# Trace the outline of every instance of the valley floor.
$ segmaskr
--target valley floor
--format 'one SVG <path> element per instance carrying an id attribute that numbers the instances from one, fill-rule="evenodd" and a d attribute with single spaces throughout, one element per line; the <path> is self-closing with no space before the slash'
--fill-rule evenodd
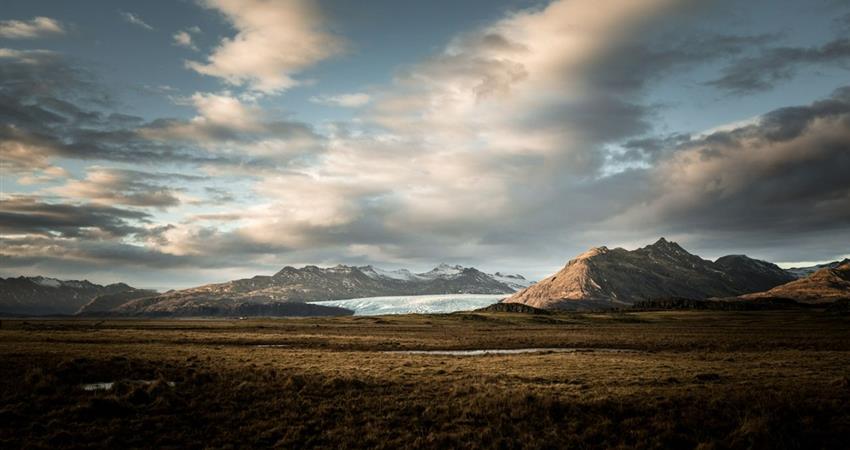
<path id="1" fill-rule="evenodd" d="M 708 312 L 681 311 L 601 314 L 578 313 L 543 315 L 461 313 L 441 315 L 244 320 L 1 320 L 0 328 L 0 448 L 114 447 L 251 447 L 398 448 L 402 447 L 595 448 L 845 448 L 850 439 L 850 316 L 816 311 Z M 528 349 L 533 347 L 571 350 L 462 356 L 420 353 L 429 350 Z"/>

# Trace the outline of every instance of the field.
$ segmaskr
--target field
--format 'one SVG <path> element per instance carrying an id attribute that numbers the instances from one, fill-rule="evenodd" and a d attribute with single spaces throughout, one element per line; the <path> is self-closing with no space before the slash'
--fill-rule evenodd
<path id="1" fill-rule="evenodd" d="M 0 330 L 0 448 L 112 447 L 203 448 L 267 447 L 380 448 L 483 448 L 845 448 L 850 440 L 850 316 L 816 311 L 682 311 L 601 314 L 575 313 L 540 316 L 501 313 L 293 319 L 218 320 L 2 320 Z M 404 353 L 408 351 L 555 348 L 559 351 L 466 356 Z M 87 384 L 114 382 L 109 388 Z"/>

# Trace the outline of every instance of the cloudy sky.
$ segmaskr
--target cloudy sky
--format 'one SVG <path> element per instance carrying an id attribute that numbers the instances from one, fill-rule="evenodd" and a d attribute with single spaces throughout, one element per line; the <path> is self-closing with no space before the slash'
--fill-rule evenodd
<path id="1" fill-rule="evenodd" d="M 699 1 L 695 0 L 486 0 L 444 1 L 280 0 L 69 1 L 3 0 L 0 25 L 0 275 L 44 275 L 169 288 L 274 272 L 284 265 L 371 264 L 425 270 L 442 261 L 542 277 L 588 247 L 602 245 L 635 248 L 664 236 L 709 259 L 736 252 L 785 264 L 834 260 L 850 252 L 850 0 Z"/>

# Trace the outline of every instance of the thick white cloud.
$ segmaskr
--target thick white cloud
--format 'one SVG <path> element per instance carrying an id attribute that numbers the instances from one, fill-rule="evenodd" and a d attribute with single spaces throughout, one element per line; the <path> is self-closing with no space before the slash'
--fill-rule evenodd
<path id="1" fill-rule="evenodd" d="M 13 39 L 30 39 L 62 35 L 67 32 L 65 27 L 58 20 L 47 17 L 38 16 L 28 21 L 14 20 L 6 20 L 0 21 L 0 38 Z"/>
<path id="2" fill-rule="evenodd" d="M 342 39 L 324 29 L 324 20 L 314 0 L 201 0 L 202 6 L 219 11 L 233 26 L 237 32 L 235 36 L 223 39 L 208 57 L 206 62 L 188 62 L 188 67 L 200 73 L 221 78 L 234 85 L 247 86 L 253 90 L 266 93 L 280 92 L 299 84 L 292 76 L 325 59 L 340 53 L 344 47 Z"/>

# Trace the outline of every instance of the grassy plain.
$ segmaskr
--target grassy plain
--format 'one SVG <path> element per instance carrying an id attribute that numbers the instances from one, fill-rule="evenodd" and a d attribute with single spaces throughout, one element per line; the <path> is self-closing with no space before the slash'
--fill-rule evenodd
<path id="1" fill-rule="evenodd" d="M 427 448 L 845 448 L 850 440 L 850 316 L 816 311 L 703 312 L 679 311 L 599 314 L 573 313 L 539 316 L 503 313 L 301 319 L 209 320 L 3 320 L 0 329 L 0 448 L 112 447 L 203 448 L 271 447 L 376 448 L 422 447 Z M 551 348 L 578 350 L 508 355 L 460 356 L 394 353 L 406 350 Z M 85 391 L 84 383 L 117 382 L 110 390 Z"/>

